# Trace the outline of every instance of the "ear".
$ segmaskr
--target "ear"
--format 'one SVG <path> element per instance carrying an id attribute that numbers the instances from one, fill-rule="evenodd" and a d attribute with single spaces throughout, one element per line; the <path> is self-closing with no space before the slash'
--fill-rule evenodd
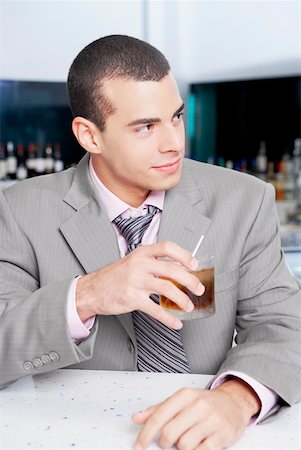
<path id="1" fill-rule="evenodd" d="M 97 154 L 101 154 L 100 141 L 100 132 L 96 125 L 92 122 L 82 117 L 78 117 L 73 118 L 72 125 L 72 130 L 77 140 L 82 147 L 88 152 Z"/>

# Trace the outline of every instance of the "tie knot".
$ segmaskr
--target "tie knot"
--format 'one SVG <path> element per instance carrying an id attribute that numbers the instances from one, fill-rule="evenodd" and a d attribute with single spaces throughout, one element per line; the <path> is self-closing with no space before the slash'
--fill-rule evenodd
<path id="1" fill-rule="evenodd" d="M 132 251 L 141 243 L 144 233 L 150 224 L 154 216 L 160 209 L 152 205 L 148 205 L 148 211 L 146 215 L 142 216 L 134 217 L 126 219 L 122 219 L 120 216 L 116 217 L 113 221 L 119 229 L 123 236 L 126 239 L 128 246 L 127 254 Z"/>

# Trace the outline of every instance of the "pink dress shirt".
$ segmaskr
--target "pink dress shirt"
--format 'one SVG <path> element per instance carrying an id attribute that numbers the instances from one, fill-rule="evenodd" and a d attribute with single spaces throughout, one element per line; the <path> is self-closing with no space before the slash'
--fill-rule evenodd
<path id="1" fill-rule="evenodd" d="M 105 187 L 96 174 L 93 167 L 91 157 L 89 164 L 89 172 L 92 180 L 98 192 L 103 205 L 111 222 L 118 216 L 122 214 L 122 218 L 135 217 L 146 214 L 148 204 L 156 206 L 162 211 L 166 192 L 152 191 L 142 205 L 138 208 L 133 208 L 121 200 Z M 246 374 L 236 371 L 227 371 L 219 376 L 212 384 L 210 389 L 214 389 L 223 383 L 230 377 L 236 377 L 241 379 L 251 386 L 258 396 L 261 402 L 261 409 L 258 415 L 251 419 L 249 425 L 255 424 L 262 420 L 265 416 L 276 404 L 279 398 L 277 394 L 273 391 Z M 76 277 L 72 282 L 69 289 L 67 311 L 67 317 L 68 325 L 71 336 L 75 341 L 85 339 L 89 334 L 95 320 L 95 315 L 83 323 L 79 317 L 76 307 L 76 285 L 79 277 Z M 142 244 L 150 244 L 156 242 L 161 218 L 161 211 L 154 216 L 154 217 L 143 237 Z M 112 224 L 116 233 L 121 257 L 125 256 L 127 249 L 127 245 L 126 241 L 115 224 Z"/>

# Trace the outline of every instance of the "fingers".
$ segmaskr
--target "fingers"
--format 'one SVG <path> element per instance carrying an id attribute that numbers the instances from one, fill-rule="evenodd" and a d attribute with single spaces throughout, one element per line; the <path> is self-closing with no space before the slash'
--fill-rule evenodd
<path id="1" fill-rule="evenodd" d="M 165 278 L 171 279 L 184 286 L 197 295 L 202 295 L 205 289 L 198 279 L 194 274 L 189 272 L 185 269 L 179 264 L 173 261 L 159 260 L 153 261 L 152 267 L 154 275 Z"/>
<path id="2" fill-rule="evenodd" d="M 177 447 L 179 450 L 183 448 L 188 449 L 194 449 L 204 438 L 206 434 L 203 428 L 200 428 L 199 424 L 195 424 L 199 420 L 197 415 L 190 415 L 188 409 L 186 414 L 179 414 L 173 418 L 173 420 L 168 423 L 162 428 L 161 433 L 159 440 L 159 444 L 160 448 L 165 449 L 170 448 L 177 443 Z M 194 431 L 195 427 L 197 431 L 201 431 L 201 434 Z"/>
<path id="3" fill-rule="evenodd" d="M 194 306 L 189 298 L 182 290 L 178 288 L 179 286 L 170 281 L 158 279 L 154 281 L 155 292 L 153 292 L 164 296 L 169 299 L 170 299 L 175 303 L 183 310 L 187 312 L 191 312 L 193 310 Z"/>
<path id="4" fill-rule="evenodd" d="M 212 420 L 211 414 L 205 401 L 199 399 L 199 395 L 196 390 L 192 392 L 193 397 L 191 403 L 186 405 L 186 408 L 184 408 L 170 421 L 162 427 L 159 443 L 160 448 L 170 448 L 177 442 L 177 449 L 193 450 L 205 439 L 209 437 L 214 431 L 217 425 L 216 420 Z M 184 390 L 185 397 L 187 395 Z"/>
<path id="5" fill-rule="evenodd" d="M 186 415 L 182 415 L 178 419 L 173 421 L 174 423 L 169 424 L 162 431 L 159 444 L 162 449 L 169 448 L 175 443 L 177 444 L 177 450 L 194 450 L 197 448 L 209 450 L 214 441 L 213 438 L 214 428 L 212 425 L 210 418 L 205 419 L 200 422 L 198 416 L 194 414 L 194 424 L 190 427 L 189 421 Z M 215 445 L 211 448 L 217 450 L 221 448 Z M 169 442 L 171 437 L 172 443 Z M 186 414 L 189 414 L 188 410 Z"/>
<path id="6" fill-rule="evenodd" d="M 145 253 L 149 253 L 149 248 L 155 246 L 144 246 L 137 249 L 124 260 L 128 265 L 128 270 L 133 279 L 139 277 L 143 282 L 142 286 L 145 294 L 149 296 L 152 293 L 162 295 L 171 300 L 179 306 L 179 308 L 187 312 L 191 312 L 194 306 L 184 289 L 188 289 L 197 295 L 202 295 L 205 289 L 196 276 L 188 271 L 180 264 L 173 261 L 160 260 L 148 257 Z M 133 308 L 147 313 L 169 326 L 172 316 L 165 313 L 161 310 L 152 308 L 149 302 L 145 302 L 145 296 L 138 295 L 136 303 Z M 172 328 L 178 328 L 178 323 L 176 327 L 172 324 Z M 132 286 L 135 280 L 131 281 Z"/>
<path id="7" fill-rule="evenodd" d="M 135 449 L 146 449 L 150 443 L 163 427 L 178 414 L 181 410 L 185 408 L 187 401 L 190 402 L 197 394 L 197 390 L 191 389 L 182 389 L 166 400 L 154 408 L 150 414 L 147 413 L 147 418 L 142 418 L 144 425 L 137 438 L 135 446 Z"/>
<path id="8" fill-rule="evenodd" d="M 84 285 L 80 292 L 77 288 L 77 294 L 84 293 L 76 298 L 78 308 L 83 310 L 82 316 L 85 318 L 95 314 L 104 315 L 112 315 L 121 314 L 137 310 L 147 313 L 167 326 L 176 330 L 182 328 L 182 322 L 149 299 L 150 294 L 155 293 L 162 295 L 174 302 L 183 310 L 188 312 L 193 309 L 193 305 L 187 294 L 179 288 L 180 284 L 197 295 L 202 295 L 204 288 L 193 274 L 187 271 L 193 267 L 193 259 L 191 254 L 173 242 L 166 241 L 158 244 L 145 245 L 136 249 L 131 253 L 109 265 L 80 279 L 77 286 Z M 164 256 L 172 257 L 175 261 L 165 261 L 157 259 Z M 175 282 L 170 280 L 171 276 Z M 98 296 L 101 290 L 102 295 Z"/>
<path id="9" fill-rule="evenodd" d="M 146 255 L 155 257 L 157 258 L 168 257 L 180 263 L 189 270 L 194 270 L 196 267 L 196 261 L 192 254 L 175 243 L 171 241 L 165 241 L 159 243 L 150 245 L 146 245 L 142 247 L 146 252 Z"/>
<path id="10" fill-rule="evenodd" d="M 154 411 L 157 407 L 159 405 L 154 405 L 150 407 L 143 411 L 138 412 L 133 414 L 132 417 L 132 421 L 137 424 L 144 424 L 145 422 L 148 418 Z"/>
<path id="11" fill-rule="evenodd" d="M 241 436 L 246 426 L 245 421 L 238 410 L 240 403 L 230 395 L 225 396 L 216 390 L 211 391 L 199 389 L 186 388 L 180 390 L 164 401 L 141 413 L 134 415 L 135 422 L 144 425 L 136 440 L 135 450 L 146 449 L 158 434 L 160 448 L 170 448 L 176 444 L 177 450 L 221 450 L 234 444 Z"/>
<path id="12" fill-rule="evenodd" d="M 214 439 L 212 438 L 206 438 L 196 447 L 194 447 L 194 450 L 221 450 L 226 448 L 228 448 L 220 445 L 221 444 L 216 443 Z M 185 450 L 187 449 L 184 446 Z M 181 448 L 178 449 L 181 450 Z"/>
<path id="13" fill-rule="evenodd" d="M 199 406 L 196 402 L 190 407 L 181 411 L 177 414 L 173 411 L 174 417 L 171 413 L 169 417 L 163 416 L 165 412 L 162 408 L 162 418 L 158 413 L 155 420 L 149 421 L 148 426 L 152 426 L 154 422 L 157 426 L 157 432 L 153 431 L 154 436 L 160 431 L 159 447 L 163 449 L 168 449 L 176 445 L 177 450 L 221 450 L 226 447 L 218 442 L 222 441 L 215 431 L 219 424 L 215 421 L 212 421 L 210 415 L 206 417 L 200 413 Z M 133 422 L 140 425 L 146 424 L 153 413 L 161 406 L 166 406 L 166 402 L 162 402 L 161 404 L 155 405 L 141 412 L 136 413 L 132 415 Z M 150 432 L 148 436 L 140 433 L 136 441 L 135 449 L 145 449 L 149 438 L 152 440 Z M 200 415 L 202 418 L 200 421 Z"/>
<path id="14" fill-rule="evenodd" d="M 163 309 L 163 308 L 158 305 L 149 298 L 147 298 L 138 304 L 138 306 L 136 309 L 148 314 L 168 327 L 177 330 L 181 329 L 183 327 L 183 323 L 177 318 Z"/>

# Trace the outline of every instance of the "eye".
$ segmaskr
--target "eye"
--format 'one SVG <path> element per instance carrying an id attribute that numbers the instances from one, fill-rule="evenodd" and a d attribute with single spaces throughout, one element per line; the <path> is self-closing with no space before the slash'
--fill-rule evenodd
<path id="1" fill-rule="evenodd" d="M 181 112 L 177 114 L 174 118 L 176 122 L 178 122 L 182 120 L 183 116 L 183 112 Z"/>
<path id="2" fill-rule="evenodd" d="M 137 129 L 136 130 L 137 133 L 141 134 L 145 134 L 147 133 L 152 129 L 153 125 L 152 124 L 148 124 L 146 125 L 145 125 Z"/>

